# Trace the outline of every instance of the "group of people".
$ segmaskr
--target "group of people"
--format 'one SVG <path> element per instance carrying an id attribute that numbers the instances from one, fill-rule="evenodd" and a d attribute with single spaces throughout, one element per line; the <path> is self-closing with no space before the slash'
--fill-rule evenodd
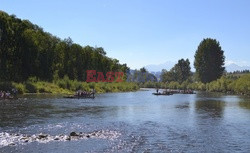
<path id="1" fill-rule="evenodd" d="M 11 95 L 9 91 L 5 92 L 6 91 L 0 91 L 0 98 L 2 99 L 6 99 L 11 98 Z"/>
<path id="2" fill-rule="evenodd" d="M 75 96 L 82 97 L 86 97 L 92 95 L 94 96 L 95 93 L 95 89 L 91 89 L 93 90 L 90 92 L 79 90 L 76 92 Z"/>
<path id="3" fill-rule="evenodd" d="M 12 89 L 12 94 L 8 91 L 6 92 L 7 91 L 2 91 L 1 89 L 0 93 L 0 99 L 12 99 L 16 97 L 17 91 L 16 89 Z M 11 95 L 13 94 L 13 96 Z"/>

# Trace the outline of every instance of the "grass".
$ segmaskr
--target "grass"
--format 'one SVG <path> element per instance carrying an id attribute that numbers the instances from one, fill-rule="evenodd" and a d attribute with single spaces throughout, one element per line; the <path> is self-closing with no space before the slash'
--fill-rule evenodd
<path id="1" fill-rule="evenodd" d="M 139 89 L 139 87 L 136 83 L 122 82 L 117 83 L 117 82 L 108 83 L 106 82 L 99 82 L 97 83 L 93 82 L 89 83 L 85 82 L 81 82 L 76 80 L 71 80 L 66 76 L 62 79 L 54 80 L 53 82 L 39 81 L 39 80 L 35 78 L 31 78 L 27 80 L 28 81 L 22 83 L 10 82 L 0 82 L 0 90 L 9 91 L 10 91 L 14 88 L 16 88 L 17 89 L 19 94 L 32 93 L 41 93 L 62 94 L 72 94 L 76 92 L 74 91 L 81 90 L 89 91 L 94 88 L 95 89 L 97 93 L 116 92 L 118 92 L 135 91 Z"/>
<path id="2" fill-rule="evenodd" d="M 183 83 L 173 82 L 166 83 L 160 82 L 148 82 L 139 85 L 140 87 L 153 88 L 160 87 L 158 88 L 173 89 L 190 89 L 203 91 L 218 92 L 231 93 L 245 95 L 250 95 L 250 74 L 246 74 L 236 77 L 232 77 L 231 75 L 227 75 L 223 76 L 219 79 L 205 84 L 201 82 L 192 82 L 184 81 Z"/>

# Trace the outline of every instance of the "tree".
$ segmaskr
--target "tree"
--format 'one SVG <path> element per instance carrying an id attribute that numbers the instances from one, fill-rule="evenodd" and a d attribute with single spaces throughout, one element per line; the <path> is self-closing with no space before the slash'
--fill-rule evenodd
<path id="1" fill-rule="evenodd" d="M 209 38 L 205 39 L 200 43 L 196 52 L 195 57 L 194 67 L 196 68 L 196 72 L 199 80 L 204 83 L 207 83 L 217 79 L 221 77 L 225 69 L 224 64 L 225 59 L 224 52 L 221 48 L 220 43 L 215 39 L 214 39 Z"/>
<path id="2" fill-rule="evenodd" d="M 142 67 L 140 70 L 141 73 L 146 73 L 147 71 L 145 67 Z"/>
<path id="3" fill-rule="evenodd" d="M 169 71 L 168 71 L 164 69 L 162 71 L 161 77 L 161 81 L 164 82 L 169 82 L 176 81 L 176 80 L 173 73 L 172 69 Z"/>
<path id="4" fill-rule="evenodd" d="M 182 60 L 179 60 L 177 64 L 176 64 L 172 70 L 174 73 L 176 78 L 176 82 L 177 80 L 180 84 L 181 83 L 187 80 L 191 75 L 191 71 L 189 59 L 183 60 L 185 59 L 180 59 Z"/>
<path id="5" fill-rule="evenodd" d="M 120 64 L 119 60 L 110 58 L 106 56 L 106 51 L 102 48 L 86 46 L 84 47 L 75 43 L 69 38 L 62 40 L 51 34 L 43 31 L 43 29 L 27 20 L 22 20 L 17 18 L 13 15 L 10 15 L 0 10 L 0 81 L 12 81 L 21 82 L 25 81 L 30 77 L 35 77 L 40 80 L 51 81 L 55 78 L 60 79 L 67 75 L 69 79 L 82 81 L 86 80 L 86 70 L 95 70 L 106 73 L 106 72 L 113 71 L 126 73 L 128 69 L 127 64 Z"/>
<path id="6" fill-rule="evenodd" d="M 176 65 L 175 63 L 175 66 L 169 71 L 163 70 L 162 73 L 161 77 L 163 82 L 167 82 L 176 81 L 180 83 L 184 82 L 185 81 L 191 76 L 191 72 L 190 63 L 188 59 L 184 60 L 185 59 L 181 59 L 181 61 L 180 59 Z"/>

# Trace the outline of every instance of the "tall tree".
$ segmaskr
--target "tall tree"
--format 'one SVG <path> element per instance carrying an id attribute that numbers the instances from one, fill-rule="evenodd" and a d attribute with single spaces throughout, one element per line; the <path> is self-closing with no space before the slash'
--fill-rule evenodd
<path id="1" fill-rule="evenodd" d="M 127 64 L 120 64 L 118 60 L 110 58 L 106 56 L 106 51 L 102 48 L 86 46 L 84 47 L 75 43 L 69 38 L 62 40 L 48 33 L 43 31 L 43 29 L 38 26 L 33 24 L 27 20 L 22 20 L 17 18 L 13 15 L 10 15 L 0 10 L 0 81 L 13 81 L 20 82 L 25 81 L 30 77 L 36 77 L 41 80 L 51 81 L 56 78 L 58 79 L 67 76 L 71 79 L 75 79 L 83 81 L 86 80 L 86 70 L 96 70 L 102 72 L 117 71 L 126 73 L 128 69 Z"/>
<path id="2" fill-rule="evenodd" d="M 197 50 L 195 54 L 195 58 L 194 67 L 196 68 L 196 72 L 199 80 L 204 83 L 207 83 L 217 79 L 221 77 L 225 69 L 224 64 L 225 59 L 224 52 L 221 48 L 220 44 L 216 39 L 206 38 L 208 39 L 203 39 L 203 40 L 199 45 Z"/>
<path id="3" fill-rule="evenodd" d="M 172 71 L 176 74 L 177 81 L 180 83 L 184 82 L 186 80 L 190 77 L 191 73 L 191 71 L 189 59 L 183 60 L 185 59 L 180 59 L 182 60 L 179 60 L 177 64 L 174 67 Z"/>
<path id="4" fill-rule="evenodd" d="M 165 82 L 177 81 L 177 82 L 181 83 L 187 80 L 191 75 L 191 71 L 189 59 L 183 60 L 185 59 L 180 59 L 176 65 L 175 63 L 175 66 L 169 71 L 163 70 L 162 73 L 161 78 L 162 76 L 162 81 Z"/>

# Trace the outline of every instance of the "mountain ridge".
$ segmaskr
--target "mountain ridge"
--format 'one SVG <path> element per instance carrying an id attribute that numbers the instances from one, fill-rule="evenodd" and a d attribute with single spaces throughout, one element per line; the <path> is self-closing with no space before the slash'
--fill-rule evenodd
<path id="1" fill-rule="evenodd" d="M 167 61 L 169 62 L 167 62 L 160 64 L 154 64 L 146 65 L 145 67 L 149 72 L 154 73 L 158 73 L 162 71 L 162 69 L 165 69 L 169 71 L 177 62 Z M 246 70 L 250 70 L 250 66 L 240 66 L 234 63 L 230 64 L 225 66 L 227 72 L 241 71 Z M 191 66 L 192 68 L 192 65 Z"/>

